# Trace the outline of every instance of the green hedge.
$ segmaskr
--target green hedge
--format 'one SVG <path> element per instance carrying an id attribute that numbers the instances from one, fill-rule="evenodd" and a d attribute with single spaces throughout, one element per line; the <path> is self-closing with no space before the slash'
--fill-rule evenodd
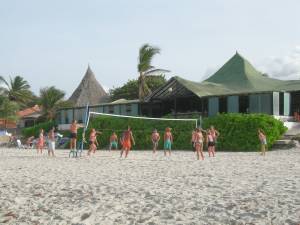
<path id="1" fill-rule="evenodd" d="M 100 117 L 91 119 L 86 137 L 87 142 L 91 128 L 94 128 L 99 131 L 103 132 L 103 134 L 98 136 L 98 141 L 100 145 L 100 148 L 108 148 L 109 142 L 109 138 L 113 131 L 115 131 L 119 138 L 128 125 L 132 128 L 133 135 L 137 144 L 132 148 L 141 150 L 152 149 L 151 136 L 153 129 L 157 129 L 161 136 L 161 140 L 159 144 L 159 148 L 162 149 L 163 147 L 163 135 L 166 127 L 171 127 L 174 140 L 173 149 L 191 149 L 190 138 L 191 140 L 191 133 L 195 126 L 195 121 L 174 121 L 152 120 L 146 120 L 130 118 L 120 118 L 105 116 Z M 80 138 L 82 130 L 79 130 L 78 134 Z"/>
<path id="2" fill-rule="evenodd" d="M 217 116 L 209 118 L 204 119 L 203 124 L 204 129 L 208 129 L 210 125 L 214 125 L 216 129 L 220 132 L 220 136 L 218 140 L 218 150 L 241 151 L 254 151 L 259 150 L 260 144 L 257 133 L 257 129 L 260 128 L 264 131 L 267 137 L 268 147 L 271 148 L 275 141 L 279 139 L 284 133 L 287 129 L 282 122 L 276 119 L 272 116 L 264 114 L 218 114 Z"/>
<path id="3" fill-rule="evenodd" d="M 40 129 L 44 129 L 45 132 L 48 132 L 53 126 L 57 126 L 56 125 L 55 121 L 50 121 L 48 122 L 40 123 L 32 127 L 27 128 L 23 128 L 22 131 L 22 135 L 26 138 L 33 136 L 38 137 L 39 135 L 39 133 Z"/>
<path id="4" fill-rule="evenodd" d="M 257 129 L 259 128 L 263 129 L 267 136 L 269 149 L 273 144 L 286 130 L 282 122 L 269 115 L 263 114 L 219 114 L 216 116 L 203 119 L 203 128 L 206 129 L 213 125 L 220 133 L 217 146 L 218 150 L 229 151 L 259 151 L 260 145 L 257 134 Z M 184 150 L 191 150 L 191 133 L 195 126 L 195 122 L 179 121 L 144 120 L 129 118 L 121 118 L 103 116 L 91 119 L 86 137 L 86 140 L 88 140 L 90 129 L 93 128 L 104 133 L 98 137 L 101 149 L 108 148 L 109 142 L 109 138 L 112 132 L 115 130 L 119 138 L 128 125 L 131 126 L 136 143 L 135 149 L 143 150 L 152 148 L 151 137 L 152 130 L 156 128 L 161 135 L 161 140 L 159 145 L 159 149 L 163 149 L 163 134 L 166 127 L 171 127 L 174 139 L 173 149 Z M 79 131 L 79 137 L 81 137 L 81 131 Z"/>

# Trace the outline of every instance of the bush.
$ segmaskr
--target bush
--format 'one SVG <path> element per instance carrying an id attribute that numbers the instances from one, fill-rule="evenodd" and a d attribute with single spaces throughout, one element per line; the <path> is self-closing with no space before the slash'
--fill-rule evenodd
<path id="1" fill-rule="evenodd" d="M 203 124 L 203 128 L 206 129 L 210 127 L 210 125 L 214 125 L 216 129 L 220 132 L 220 136 L 218 139 L 218 143 L 217 147 L 219 150 L 242 151 L 255 151 L 260 149 L 260 144 L 257 133 L 257 129 L 260 128 L 264 131 L 267 137 L 268 147 L 271 148 L 275 141 L 282 136 L 287 129 L 282 122 L 276 119 L 272 116 L 264 114 L 236 114 L 218 114 L 217 116 L 204 119 Z"/>
<path id="2" fill-rule="evenodd" d="M 108 148 L 109 142 L 109 138 L 114 130 L 117 134 L 119 139 L 125 129 L 126 131 L 128 124 L 132 129 L 133 135 L 137 144 L 132 148 L 141 150 L 152 149 L 151 136 L 153 129 L 157 129 L 161 136 L 161 140 L 159 144 L 159 148 L 162 149 L 163 147 L 163 138 L 164 132 L 166 127 L 171 127 L 174 140 L 173 149 L 179 149 L 184 150 L 191 149 L 190 138 L 191 140 L 191 132 L 195 127 L 195 123 L 190 121 L 173 121 L 151 120 L 147 120 L 130 118 L 126 118 L 105 116 L 100 116 L 102 117 L 92 118 L 90 122 L 86 137 L 87 142 L 91 128 L 95 128 L 98 132 L 99 131 L 103 132 L 102 135 L 98 135 L 98 141 L 100 145 L 100 148 Z M 78 135 L 80 138 L 82 135 L 82 130 L 79 130 Z"/>
<path id="3" fill-rule="evenodd" d="M 39 133 L 40 129 L 44 129 L 45 132 L 48 132 L 53 126 L 57 126 L 56 125 L 55 121 L 48 121 L 50 122 L 40 123 L 32 127 L 27 128 L 23 128 L 22 131 L 22 135 L 26 138 L 33 136 L 38 137 L 39 135 Z"/>

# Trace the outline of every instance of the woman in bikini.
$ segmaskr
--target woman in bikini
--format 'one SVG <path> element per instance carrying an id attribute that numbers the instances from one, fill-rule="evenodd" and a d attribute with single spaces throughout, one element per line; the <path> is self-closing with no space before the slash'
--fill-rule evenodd
<path id="1" fill-rule="evenodd" d="M 130 150 L 131 150 L 132 144 L 135 145 L 135 140 L 134 140 L 132 132 L 130 127 L 128 127 L 128 129 L 124 132 L 121 140 L 122 146 L 121 154 L 120 157 L 124 156 L 123 155 L 124 150 L 125 152 L 125 157 L 126 159 Z"/>
<path id="2" fill-rule="evenodd" d="M 202 159 L 203 160 L 204 160 L 203 151 L 202 152 L 203 146 L 203 135 L 200 129 L 198 128 L 197 127 L 195 134 L 195 147 L 197 154 L 197 159 L 200 160 L 200 155 Z"/>
<path id="3" fill-rule="evenodd" d="M 88 155 L 90 155 L 92 151 L 95 154 L 97 148 L 97 144 L 98 146 L 99 144 L 97 140 L 97 134 L 102 134 L 102 133 L 97 131 L 93 128 L 91 131 L 89 141 L 90 146 L 89 148 Z"/>
<path id="4" fill-rule="evenodd" d="M 160 135 L 157 130 L 158 129 L 154 129 L 152 133 L 151 138 L 153 145 L 153 154 L 155 154 L 157 150 L 159 141 L 160 139 Z"/>
<path id="5" fill-rule="evenodd" d="M 42 129 L 40 129 L 39 137 L 37 145 L 37 153 L 39 153 L 40 151 L 41 155 L 44 147 L 44 130 Z"/>
<path id="6" fill-rule="evenodd" d="M 167 156 L 167 151 L 169 152 L 169 156 L 171 156 L 171 150 L 173 141 L 173 137 L 171 132 L 171 128 L 167 127 L 169 128 L 166 128 L 164 136 L 164 155 Z"/>
<path id="7" fill-rule="evenodd" d="M 267 143 L 266 136 L 262 129 L 258 129 L 258 135 L 261 145 L 261 155 L 264 156 L 265 156 L 267 148 Z"/>

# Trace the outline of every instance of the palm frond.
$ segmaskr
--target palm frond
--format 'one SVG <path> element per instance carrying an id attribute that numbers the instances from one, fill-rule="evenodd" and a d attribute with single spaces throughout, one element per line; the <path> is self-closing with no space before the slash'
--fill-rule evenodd
<path id="1" fill-rule="evenodd" d="M 0 84 L 3 83 L 7 86 L 9 86 L 8 82 L 7 82 L 3 76 L 0 76 Z"/>
<path id="2" fill-rule="evenodd" d="M 170 70 L 162 69 L 151 69 L 149 70 L 144 72 L 144 75 L 148 76 L 149 75 L 160 75 L 162 74 L 171 72 Z"/>
<path id="3" fill-rule="evenodd" d="M 145 44 L 140 48 L 139 52 L 138 69 L 139 72 L 144 72 L 154 67 L 151 64 L 152 60 L 154 56 L 155 55 L 160 53 L 160 49 L 156 47 L 150 46 L 149 44 Z"/>

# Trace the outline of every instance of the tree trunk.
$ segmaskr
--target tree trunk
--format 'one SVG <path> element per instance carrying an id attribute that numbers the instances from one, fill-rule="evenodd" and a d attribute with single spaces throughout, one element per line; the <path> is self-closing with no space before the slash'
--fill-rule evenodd
<path id="1" fill-rule="evenodd" d="M 143 102 L 145 97 L 145 78 L 142 72 L 141 72 L 138 80 L 139 90 L 139 98 L 140 102 Z"/>

